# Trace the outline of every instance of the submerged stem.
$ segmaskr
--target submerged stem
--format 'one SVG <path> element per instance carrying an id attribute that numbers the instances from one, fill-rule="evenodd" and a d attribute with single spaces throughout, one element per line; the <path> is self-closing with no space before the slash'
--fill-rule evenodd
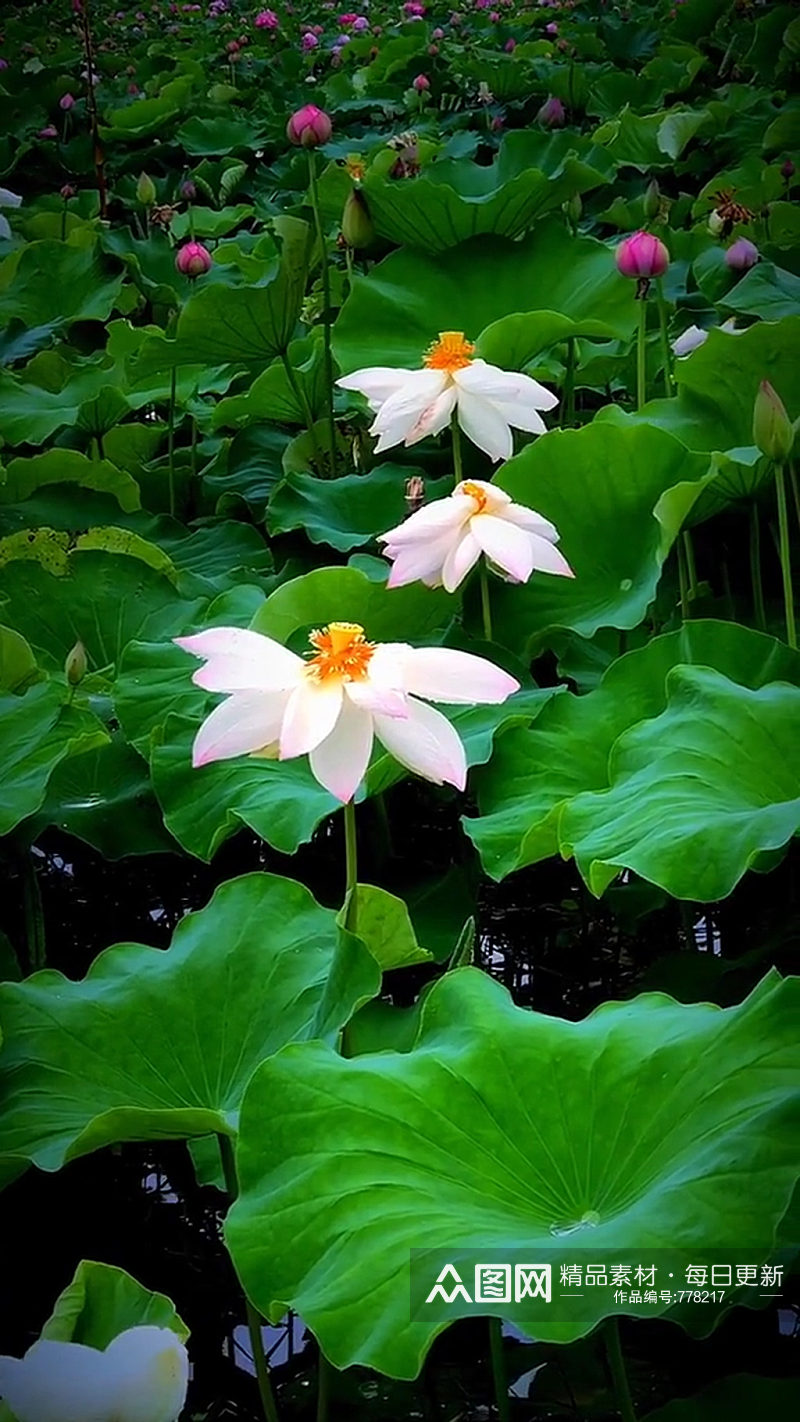
<path id="1" fill-rule="evenodd" d="M 336 453 L 336 429 L 333 399 L 333 367 L 331 345 L 331 300 L 330 275 L 318 193 L 315 155 L 313 149 L 308 149 L 309 186 L 310 196 L 315 222 L 315 228 L 320 251 L 323 300 L 324 366 L 326 390 L 329 443 L 330 471 L 331 477 L 336 477 L 337 470 Z"/>
<path id="2" fill-rule="evenodd" d="M 245 1295 L 246 1319 L 261 1402 L 266 1422 L 279 1422 L 279 1415 L 269 1375 L 269 1368 L 264 1350 L 260 1316 Z M 217 1138 L 226 1190 L 232 1202 L 238 1196 L 238 1179 L 233 1148 L 230 1137 L 219 1132 Z"/>
<path id="3" fill-rule="evenodd" d="M 620 1341 L 618 1319 L 613 1315 L 606 1320 L 604 1329 L 607 1355 L 612 1377 L 616 1403 L 622 1422 L 637 1422 L 629 1385 Z"/>
<path id="4" fill-rule="evenodd" d="M 502 1331 L 502 1326 L 500 1318 L 490 1317 L 488 1321 L 493 1382 L 496 1405 L 499 1422 L 510 1422 L 510 1412 L 508 1392 L 508 1385 L 503 1352 Z"/>
<path id="5" fill-rule="evenodd" d="M 787 504 L 784 471 L 782 464 L 775 464 L 775 471 L 779 526 L 779 542 L 783 587 L 787 640 L 790 646 L 796 649 L 797 645 L 791 567 Z"/>

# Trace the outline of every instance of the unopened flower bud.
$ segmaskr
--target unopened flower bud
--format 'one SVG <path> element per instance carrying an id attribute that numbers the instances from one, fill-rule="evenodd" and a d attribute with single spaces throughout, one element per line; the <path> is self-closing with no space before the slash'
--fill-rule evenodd
<path id="1" fill-rule="evenodd" d="M 714 210 L 710 213 L 708 220 L 707 226 L 710 236 L 717 237 L 722 233 L 724 226 L 724 219 L 718 211 Z"/>
<path id="2" fill-rule="evenodd" d="M 575 226 L 579 222 L 583 211 L 583 206 L 580 194 L 576 193 L 567 201 L 563 205 L 563 211 L 571 223 Z"/>
<path id="3" fill-rule="evenodd" d="M 624 239 L 617 248 L 615 256 L 617 268 L 622 275 L 631 278 L 647 280 L 662 276 L 667 270 L 669 263 L 669 254 L 665 245 L 654 235 L 644 231 L 639 231 Z"/>
<path id="4" fill-rule="evenodd" d="M 418 74 L 412 82 L 413 89 L 418 93 L 422 93 L 428 91 L 430 88 L 430 82 L 424 74 Z"/>
<path id="5" fill-rule="evenodd" d="M 661 201 L 661 195 L 658 182 L 653 178 L 648 185 L 644 195 L 643 204 L 644 215 L 650 221 L 657 217 L 660 211 Z"/>
<path id="6" fill-rule="evenodd" d="M 738 272 L 747 271 L 757 263 L 760 255 L 755 244 L 745 237 L 741 237 L 725 250 L 724 258 L 726 265 L 732 270 Z"/>
<path id="7" fill-rule="evenodd" d="M 145 172 L 141 172 L 136 187 L 136 196 L 137 200 L 142 206 L 149 207 L 155 202 L 156 196 L 156 188 L 154 182 Z"/>
<path id="8" fill-rule="evenodd" d="M 59 101 L 59 106 L 61 110 L 67 112 L 74 106 L 75 100 L 71 93 L 65 93 Z"/>
<path id="9" fill-rule="evenodd" d="M 76 189 L 72 184 L 66 183 L 60 188 L 60 195 L 65 202 L 75 197 L 76 195 Z"/>
<path id="10" fill-rule="evenodd" d="M 760 452 L 777 463 L 783 463 L 790 455 L 794 441 L 794 429 L 782 401 L 769 381 L 763 380 L 760 385 L 754 406 L 753 419 L 753 439 Z"/>
<path id="11" fill-rule="evenodd" d="M 66 657 L 64 670 L 68 683 L 72 686 L 76 686 L 82 681 L 86 674 L 88 665 L 86 650 L 82 641 L 78 640 Z"/>
<path id="12" fill-rule="evenodd" d="M 368 247 L 374 238 L 374 227 L 364 195 L 357 187 L 350 191 L 346 200 L 343 212 L 341 226 L 342 234 L 347 245 L 352 248 L 358 250 Z"/>
<path id="13" fill-rule="evenodd" d="M 177 271 L 192 280 L 208 272 L 213 264 L 211 253 L 200 243 L 193 240 L 184 244 L 177 252 L 175 262 Z"/>
<path id="14" fill-rule="evenodd" d="M 315 147 L 328 141 L 332 132 L 332 124 L 328 115 L 313 104 L 309 104 L 296 111 L 290 118 L 287 125 L 286 134 L 290 142 L 305 147 Z"/>
<path id="15" fill-rule="evenodd" d="M 537 112 L 536 119 L 541 126 L 550 129 L 564 126 L 566 119 L 566 114 L 563 103 L 556 96 L 550 95 Z"/>
<path id="16" fill-rule="evenodd" d="M 197 189 L 195 183 L 191 179 L 187 179 L 180 185 L 180 195 L 183 200 L 190 203 L 196 201 L 197 197 Z"/>
<path id="17" fill-rule="evenodd" d="M 783 164 L 781 168 L 781 174 L 785 181 L 789 182 L 794 175 L 795 171 L 795 165 L 791 159 L 787 159 Z"/>

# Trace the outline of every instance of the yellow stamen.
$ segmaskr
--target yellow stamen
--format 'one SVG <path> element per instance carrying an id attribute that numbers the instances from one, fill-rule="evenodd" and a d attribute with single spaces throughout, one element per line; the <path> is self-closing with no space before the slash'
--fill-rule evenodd
<path id="1" fill-rule="evenodd" d="M 310 632 L 309 640 L 316 650 L 307 663 L 307 674 L 314 680 L 320 682 L 334 677 L 346 681 L 364 681 L 368 675 L 368 666 L 376 646 L 365 639 L 363 627 L 355 623 L 333 622 L 321 630 Z"/>
<path id="2" fill-rule="evenodd" d="M 465 481 L 462 485 L 461 491 L 475 500 L 478 506 L 474 513 L 479 514 L 485 511 L 488 502 L 486 493 L 476 483 L 469 481 Z"/>
<path id="3" fill-rule="evenodd" d="M 424 357 L 424 366 L 431 369 L 443 370 L 450 373 L 468 366 L 475 348 L 474 344 L 466 340 L 463 332 L 448 331 L 440 334 L 438 340 L 432 343 Z"/>

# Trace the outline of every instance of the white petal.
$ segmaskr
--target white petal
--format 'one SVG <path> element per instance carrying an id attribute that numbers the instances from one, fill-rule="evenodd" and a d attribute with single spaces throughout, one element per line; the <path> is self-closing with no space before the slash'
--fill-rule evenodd
<path id="1" fill-rule="evenodd" d="M 547 426 L 535 408 L 498 400 L 492 400 L 494 407 L 512 427 L 527 432 L 538 434 L 547 433 Z"/>
<path id="2" fill-rule="evenodd" d="M 383 403 L 406 384 L 409 377 L 416 372 L 404 368 L 386 367 L 375 367 L 364 369 L 338 379 L 335 383 L 343 389 L 357 391 L 365 396 L 373 410 L 378 410 Z"/>
<path id="3" fill-rule="evenodd" d="M 499 516 L 523 529 L 555 543 L 559 537 L 557 529 L 550 521 L 536 511 L 525 506 L 515 503 L 510 503 Z"/>
<path id="4" fill-rule="evenodd" d="M 192 679 L 195 684 L 209 691 L 230 692 L 245 690 L 277 691 L 294 685 L 305 664 L 302 659 L 274 640 L 253 631 L 239 628 L 213 628 L 192 636 L 174 639 L 177 645 L 191 654 L 206 659 L 206 664 L 195 672 Z"/>
<path id="5" fill-rule="evenodd" d="M 534 564 L 531 535 L 511 522 L 488 514 L 474 516 L 470 523 L 471 532 L 482 550 L 494 563 L 518 582 L 526 582 L 532 573 Z"/>
<path id="6" fill-rule="evenodd" d="M 0 212 L 0 239 L 7 240 L 11 238 L 12 234 L 12 230 L 8 221 L 4 215 Z"/>
<path id="7" fill-rule="evenodd" d="M 709 333 L 695 325 L 691 325 L 672 342 L 673 353 L 678 357 L 683 357 L 688 355 L 706 341 Z"/>
<path id="8" fill-rule="evenodd" d="M 428 648 L 409 648 L 406 654 L 404 676 L 406 690 L 413 695 L 451 704 L 500 704 L 520 688 L 520 682 L 484 658 L 452 648 L 432 647 Z"/>
<path id="9" fill-rule="evenodd" d="M 185 1347 L 170 1329 L 146 1325 L 132 1328 L 117 1337 L 106 1349 L 105 1357 L 113 1380 L 113 1411 L 109 1410 L 115 1422 L 176 1422 L 185 1401 L 188 1382 L 188 1357 Z"/>
<path id="10" fill-rule="evenodd" d="M 506 492 L 492 483 L 480 480 L 468 480 L 457 485 L 452 498 L 460 497 L 463 490 L 478 490 L 482 496 L 482 501 L 475 498 L 474 493 L 468 493 L 465 497 L 469 498 L 471 503 L 470 514 L 475 513 L 481 506 L 486 510 L 493 513 L 500 511 L 511 505 L 511 498 Z"/>
<path id="11" fill-rule="evenodd" d="M 286 707 L 280 733 L 280 760 L 289 759 L 308 753 L 332 732 L 342 708 L 343 692 L 342 683 L 337 677 L 318 683 L 310 677 L 305 677 L 290 694 Z"/>
<path id="12" fill-rule="evenodd" d="M 28 1351 L 22 1360 L 6 1357 L 0 1358 L 0 1393 L 18 1422 L 108 1422 L 109 1373 L 105 1353 L 83 1345 L 39 1339 Z"/>
<path id="13" fill-rule="evenodd" d="M 459 538 L 458 542 L 451 548 L 442 567 L 441 580 L 445 589 L 449 594 L 454 592 L 480 557 L 481 550 L 479 545 L 468 528 Z"/>
<path id="14" fill-rule="evenodd" d="M 432 437 L 443 431 L 449 423 L 456 404 L 457 391 L 454 385 L 450 384 L 422 412 L 413 428 L 407 435 L 405 441 L 406 446 L 411 446 L 426 437 Z"/>
<path id="15" fill-rule="evenodd" d="M 420 370 L 407 373 L 403 384 L 383 404 L 372 427 L 376 433 L 381 432 L 399 418 L 410 421 L 409 428 L 423 410 L 443 392 L 449 383 L 449 378 L 446 372 L 424 368 Z"/>
<path id="16" fill-rule="evenodd" d="M 455 493 L 423 507 L 411 515 L 399 525 L 378 537 L 378 542 L 386 542 L 396 546 L 419 543 L 451 530 L 458 530 L 475 510 L 475 500 L 466 495 Z"/>
<path id="17" fill-rule="evenodd" d="M 494 461 L 510 458 L 513 453 L 513 441 L 509 425 L 488 401 L 478 396 L 459 389 L 458 408 L 458 419 L 460 427 L 476 446 L 489 455 Z"/>
<path id="18" fill-rule="evenodd" d="M 535 534 L 529 534 L 533 549 L 533 563 L 534 569 L 562 576 L 571 577 L 576 576 L 561 552 L 552 542 Z"/>
<path id="19" fill-rule="evenodd" d="M 443 567 L 452 549 L 461 542 L 463 536 L 458 529 L 442 537 L 432 538 L 424 544 L 398 547 L 390 546 L 385 551 L 387 556 L 394 560 L 386 588 L 393 589 L 420 580 L 432 585 L 441 583 Z"/>
<path id="20" fill-rule="evenodd" d="M 319 783 L 344 804 L 352 799 L 366 771 L 371 754 L 373 738 L 373 717 L 369 712 L 357 707 L 346 697 L 343 701 L 341 712 L 332 732 L 310 752 L 309 762 L 312 772 Z M 387 724 L 395 724 L 387 716 Z"/>
<path id="21" fill-rule="evenodd" d="M 344 683 L 345 699 L 361 709 L 371 712 L 379 712 L 390 716 L 401 717 L 408 716 L 405 691 L 397 688 L 382 686 L 367 680 Z"/>
<path id="22" fill-rule="evenodd" d="M 7 189 L 0 187 L 0 207 L 5 207 L 15 209 L 20 207 L 22 202 L 22 197 Z"/>
<path id="23" fill-rule="evenodd" d="M 409 698 L 409 717 L 404 720 L 393 720 L 377 714 L 374 718 L 375 732 L 383 745 L 403 766 L 436 784 L 450 783 L 463 791 L 466 781 L 466 759 L 463 745 L 455 729 L 443 714 L 419 701 Z"/>
<path id="24" fill-rule="evenodd" d="M 240 692 L 230 696 L 212 711 L 200 727 L 193 744 L 192 764 L 196 768 L 214 761 L 225 760 L 252 753 L 276 742 L 279 736 L 286 700 L 286 693 Z"/>
<path id="25" fill-rule="evenodd" d="M 478 359 L 472 361 L 470 365 L 454 373 L 454 379 L 460 388 L 482 396 L 490 400 L 527 406 L 548 411 L 558 405 L 558 397 L 545 387 L 527 375 L 517 372 L 508 372 Z"/>

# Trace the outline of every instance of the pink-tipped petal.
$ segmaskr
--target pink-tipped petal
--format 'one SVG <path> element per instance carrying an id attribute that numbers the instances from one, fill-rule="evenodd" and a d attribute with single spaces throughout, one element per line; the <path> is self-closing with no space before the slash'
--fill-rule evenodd
<path id="1" fill-rule="evenodd" d="M 489 559 L 518 582 L 526 582 L 533 571 L 534 561 L 530 535 L 507 520 L 486 514 L 474 517 L 470 526 L 474 538 Z"/>
<path id="2" fill-rule="evenodd" d="M 520 683 L 513 677 L 484 658 L 452 648 L 432 647 L 428 648 L 409 648 L 404 662 L 404 680 L 406 689 L 411 695 L 451 704 L 500 704 L 520 688 Z"/>
<path id="3" fill-rule="evenodd" d="M 448 783 L 463 791 L 466 783 L 466 759 L 463 745 L 455 729 L 445 716 L 423 702 L 409 698 L 409 716 L 404 720 L 394 720 L 378 715 L 374 717 L 375 732 L 384 747 L 405 767 L 437 785 Z"/>
<path id="4" fill-rule="evenodd" d="M 454 385 L 449 385 L 422 411 L 413 427 L 406 436 L 405 441 L 406 446 L 410 446 L 427 437 L 432 437 L 440 433 L 447 427 L 456 404 L 457 392 Z"/>
<path id="5" fill-rule="evenodd" d="M 443 538 L 437 538 L 419 546 L 400 547 L 397 551 L 392 547 L 385 550 L 387 556 L 394 559 L 393 566 L 387 584 L 388 589 L 403 586 L 415 581 L 432 579 L 440 583 L 442 567 L 452 547 L 460 541 L 461 535 L 456 531 Z"/>
<path id="6" fill-rule="evenodd" d="M 442 566 L 441 581 L 448 594 L 454 592 L 480 557 L 481 549 L 468 526 L 450 550 Z"/>
<path id="7" fill-rule="evenodd" d="M 552 542 L 535 534 L 528 534 L 532 544 L 534 568 L 541 571 L 574 579 L 575 574 L 561 552 Z"/>
<path id="8" fill-rule="evenodd" d="M 445 389 L 448 379 L 445 372 L 427 369 L 408 373 L 404 385 L 384 402 L 369 432 L 380 436 L 376 451 L 391 447 L 403 441 L 414 428 L 422 415 Z"/>
<path id="9" fill-rule="evenodd" d="M 278 693 L 241 692 L 232 695 L 213 710 L 200 727 L 193 744 L 192 763 L 195 769 L 211 762 L 230 759 L 257 751 L 278 740 L 287 695 Z"/>
<path id="10" fill-rule="evenodd" d="M 460 388 L 458 402 L 458 421 L 461 428 L 470 440 L 493 460 L 497 461 L 510 458 L 513 453 L 513 441 L 509 425 L 489 401 L 478 395 Z"/>
<path id="11" fill-rule="evenodd" d="M 304 665 L 302 659 L 274 640 L 248 629 L 217 627 L 188 637 L 174 639 L 177 645 L 193 655 L 206 659 L 206 664 L 193 674 L 193 682 L 207 691 L 230 692 L 249 690 L 278 691 L 293 686 Z"/>
<path id="12" fill-rule="evenodd" d="M 317 683 L 307 676 L 291 693 L 287 702 L 280 733 L 279 758 L 284 760 L 307 754 L 323 741 L 332 731 L 341 712 L 343 699 L 343 685 L 338 679 L 332 679 L 327 682 Z"/>
<path id="13" fill-rule="evenodd" d="M 406 545 L 417 544 L 459 529 L 465 521 L 475 510 L 475 500 L 464 494 L 453 494 L 423 507 L 413 514 L 402 523 L 384 534 L 378 536 L 378 540 L 399 547 Z"/>
<path id="14" fill-rule="evenodd" d="M 520 504 L 512 503 L 503 510 L 502 515 L 504 519 L 529 532 L 553 542 L 558 541 L 559 535 L 555 525 L 534 510 Z"/>
<path id="15" fill-rule="evenodd" d="M 309 759 L 311 771 L 320 784 L 344 804 L 352 799 L 366 771 L 371 754 L 373 739 L 373 719 L 370 713 L 354 705 L 348 698 L 344 698 L 340 715 L 333 731 L 311 751 Z"/>

